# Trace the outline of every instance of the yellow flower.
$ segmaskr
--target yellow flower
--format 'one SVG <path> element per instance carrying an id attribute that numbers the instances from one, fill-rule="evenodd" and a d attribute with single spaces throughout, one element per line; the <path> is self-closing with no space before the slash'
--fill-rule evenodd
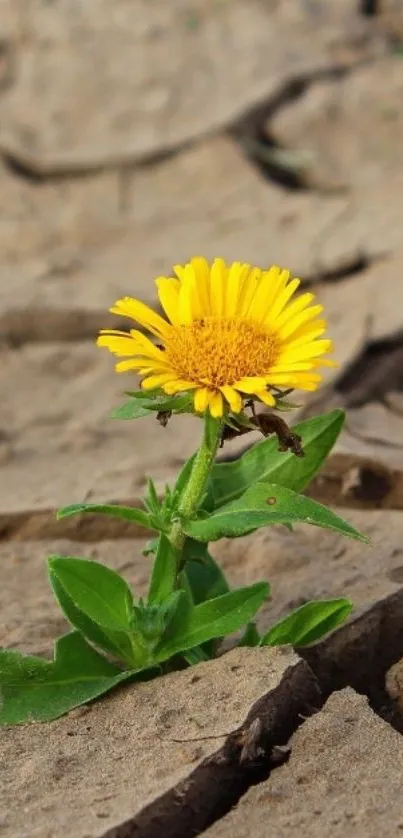
<path id="1" fill-rule="evenodd" d="M 244 399 L 253 396 L 269 406 L 275 406 L 275 398 L 269 387 L 315 390 L 322 378 L 317 369 L 321 366 L 333 366 L 334 362 L 323 359 L 323 355 L 332 351 L 332 341 L 321 338 L 327 327 L 326 321 L 318 318 L 323 306 L 311 304 L 314 299 L 313 293 L 305 293 L 290 301 L 300 283 L 300 279 L 290 279 L 290 272 L 273 265 L 267 271 L 238 262 L 228 265 L 221 259 L 215 259 L 211 265 L 203 258 L 194 258 L 187 264 L 174 266 L 175 278 L 159 277 L 156 281 L 159 299 L 167 320 L 143 303 L 129 297 L 118 300 L 109 311 L 133 319 L 157 338 L 157 345 L 138 330 L 132 329 L 129 334 L 118 330 L 105 329 L 101 331 L 96 344 L 106 347 L 117 356 L 128 356 L 116 365 L 117 372 L 135 371 L 141 376 L 143 388 L 160 388 L 170 395 L 184 391 L 194 390 L 194 406 L 197 413 L 209 409 L 213 417 L 221 417 L 226 409 L 236 414 L 242 410 Z"/>

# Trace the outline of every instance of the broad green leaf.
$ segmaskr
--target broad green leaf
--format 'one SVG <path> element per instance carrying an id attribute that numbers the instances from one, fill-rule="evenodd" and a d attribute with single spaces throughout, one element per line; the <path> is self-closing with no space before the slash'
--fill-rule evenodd
<path id="1" fill-rule="evenodd" d="M 151 516 L 146 511 L 132 507 L 127 507 L 115 504 L 88 504 L 82 503 L 80 504 L 74 504 L 63 507 L 58 511 L 57 516 L 58 520 L 76 515 L 77 514 L 88 513 L 92 514 L 97 513 L 119 518 L 138 524 L 148 529 L 154 529 Z"/>
<path id="2" fill-rule="evenodd" d="M 367 538 L 325 506 L 281 486 L 264 483 L 257 483 L 252 486 L 238 499 L 221 507 L 214 513 L 198 520 L 185 521 L 181 524 L 186 534 L 203 542 L 215 541 L 223 537 L 239 537 L 267 525 L 287 523 L 306 523 L 333 530 L 367 543 Z"/>
<path id="3" fill-rule="evenodd" d="M 152 570 L 150 585 L 148 596 L 148 603 L 162 603 L 174 591 L 176 582 L 177 572 L 179 565 L 179 557 L 176 551 L 166 536 L 162 534 L 160 536 Z"/>
<path id="4" fill-rule="evenodd" d="M 111 629 L 115 631 L 130 631 L 133 608 L 133 598 L 129 587 L 122 577 L 110 569 L 95 561 L 70 557 L 53 556 L 48 559 L 49 572 L 53 574 L 77 608 L 103 629 Z"/>
<path id="5" fill-rule="evenodd" d="M 111 418 L 127 420 L 141 418 L 148 415 L 153 412 L 166 411 L 171 411 L 175 413 L 192 412 L 193 403 L 192 398 L 189 394 L 182 394 L 175 396 L 167 396 L 159 390 L 154 395 L 149 391 L 145 392 L 141 391 L 130 393 L 132 397 L 130 401 L 114 409 L 111 414 Z"/>
<path id="6" fill-rule="evenodd" d="M 133 648 L 130 639 L 125 632 L 115 631 L 108 629 L 102 628 L 79 609 L 68 595 L 55 574 L 49 567 L 49 579 L 56 597 L 63 612 L 70 624 L 76 629 L 89 641 L 108 653 L 130 665 L 134 663 Z"/>
<path id="7" fill-rule="evenodd" d="M 160 662 L 176 654 L 201 645 L 217 637 L 223 637 L 237 630 L 243 625 L 252 619 L 269 593 L 269 585 L 263 581 L 248 587 L 238 589 L 193 607 L 183 591 L 182 599 L 163 639 L 159 647 L 155 651 L 155 663 Z"/>
<path id="8" fill-rule="evenodd" d="M 335 410 L 321 416 L 306 420 L 293 428 L 293 431 L 301 435 L 303 441 L 304 457 L 297 457 L 289 451 L 279 453 L 277 437 L 272 436 L 257 443 L 250 448 L 239 458 L 230 462 L 215 463 L 211 473 L 207 497 L 203 505 L 205 509 L 210 511 L 238 497 L 255 482 L 267 482 L 274 483 L 299 492 L 305 488 L 323 463 L 334 444 L 343 426 L 344 414 L 342 410 Z"/>
<path id="9" fill-rule="evenodd" d="M 62 715 L 68 711 L 101 695 L 116 685 L 132 677 L 131 671 L 121 671 L 91 648 L 78 632 L 73 632 L 60 638 L 55 645 L 55 656 L 53 662 L 36 657 L 23 655 L 16 651 L 0 650 L 0 691 L 2 699 L 0 706 L 0 724 L 10 725 L 36 721 L 49 721 Z"/>
<path id="10" fill-rule="evenodd" d="M 209 600 L 228 592 L 229 587 L 224 574 L 220 567 L 209 553 L 206 544 L 188 538 L 185 543 L 183 558 L 184 565 L 183 572 L 187 580 L 194 604 L 197 604 Z"/>
<path id="11" fill-rule="evenodd" d="M 309 644 L 319 639 L 342 623 L 351 612 L 353 605 L 350 600 L 343 598 L 331 600 L 314 601 L 304 604 L 275 625 L 261 638 L 260 645 L 268 645 L 273 646 L 286 645 L 301 646 Z"/>

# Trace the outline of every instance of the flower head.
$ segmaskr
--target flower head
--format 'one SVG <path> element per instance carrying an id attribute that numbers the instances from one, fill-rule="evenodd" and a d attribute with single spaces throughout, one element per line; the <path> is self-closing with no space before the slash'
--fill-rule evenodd
<path id="1" fill-rule="evenodd" d="M 97 341 L 98 345 L 106 347 L 117 356 L 127 356 L 115 366 L 118 372 L 135 371 L 142 377 L 141 386 L 146 389 L 161 388 L 168 396 L 184 391 L 194 391 L 194 406 L 197 413 L 208 409 L 213 416 L 220 417 L 227 410 L 238 414 L 243 408 L 244 399 L 253 397 L 270 406 L 275 406 L 275 398 L 270 388 L 315 390 L 321 381 L 320 366 L 333 366 L 334 362 L 324 359 L 323 355 L 332 351 L 332 341 L 321 338 L 326 330 L 326 321 L 318 318 L 323 306 L 311 304 L 314 299 L 313 293 L 305 293 L 291 300 L 301 281 L 290 277 L 290 272 L 273 265 L 267 271 L 238 262 L 228 265 L 221 259 L 215 259 L 211 265 L 204 258 L 194 258 L 187 264 L 174 266 L 175 278 L 159 277 L 156 281 L 160 303 L 166 315 L 166 320 L 142 302 L 129 297 L 118 300 L 109 311 L 134 320 L 158 339 L 157 345 L 137 329 L 126 332 L 109 329 L 102 330 Z"/>

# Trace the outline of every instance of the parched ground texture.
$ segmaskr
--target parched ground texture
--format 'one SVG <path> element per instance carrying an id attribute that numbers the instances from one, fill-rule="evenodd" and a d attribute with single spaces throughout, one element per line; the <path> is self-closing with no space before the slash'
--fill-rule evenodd
<path id="1" fill-rule="evenodd" d="M 51 551 L 93 557 L 123 572 L 141 594 L 148 574 L 142 533 L 134 527 L 124 531 L 105 521 L 55 523 L 55 511 L 63 504 L 85 500 L 136 501 L 151 474 L 159 487 L 172 478 L 198 442 L 198 421 L 187 416 L 163 429 L 155 422 L 116 422 L 107 417 L 132 379 L 115 376 L 111 359 L 93 345 L 98 329 L 116 323 L 107 310 L 118 296 L 129 294 L 155 304 L 154 277 L 196 254 L 288 266 L 323 302 L 340 364 L 315 396 L 301 395 L 298 420 L 338 405 L 346 409 L 346 425 L 335 452 L 309 491 L 371 536 L 371 548 L 304 527 L 293 533 L 274 528 L 213 548 L 234 585 L 269 578 L 274 598 L 261 615 L 262 627 L 309 598 L 349 595 L 357 605 L 352 623 L 318 652 L 300 659 L 292 652 L 236 650 L 214 662 L 137 687 L 128 688 L 45 727 L 27 726 L 0 730 L 0 829 L 5 838 L 140 838 L 242 835 L 358 836 L 399 835 L 403 829 L 401 713 L 403 709 L 403 445 L 403 15 L 399 0 L 379 2 L 292 0 L 118 0 L 4 0 L 0 4 L 0 582 L 0 646 L 48 655 L 54 638 L 66 628 L 47 585 L 44 560 Z M 223 453 L 236 453 L 244 443 L 231 443 Z"/>

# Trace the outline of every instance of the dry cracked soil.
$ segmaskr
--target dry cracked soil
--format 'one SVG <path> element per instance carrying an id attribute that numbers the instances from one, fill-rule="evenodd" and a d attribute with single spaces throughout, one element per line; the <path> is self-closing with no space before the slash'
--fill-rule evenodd
<path id="1" fill-rule="evenodd" d="M 319 2 L 312 0 L 131 0 L 85 0 L 4 0 L 0 5 L 0 356 L 0 645 L 49 657 L 54 638 L 67 629 L 46 583 L 45 557 L 52 552 L 92 557 L 121 571 L 141 595 L 149 573 L 141 530 L 96 517 L 55 522 L 59 506 L 84 500 L 138 502 L 149 474 L 162 487 L 196 448 L 198 421 L 187 416 L 167 425 L 110 421 L 108 414 L 132 381 L 115 376 L 110 359 L 93 346 L 97 329 L 116 323 L 106 310 L 119 295 L 130 294 L 155 304 L 154 277 L 196 254 L 288 266 L 323 302 L 340 364 L 317 394 L 299 398 L 298 420 L 339 405 L 346 410 L 346 424 L 334 452 L 307 492 L 335 509 L 372 538 L 369 547 L 328 532 L 301 527 L 295 532 L 274 528 L 213 546 L 233 585 L 269 578 L 274 596 L 259 616 L 262 628 L 310 598 L 349 595 L 356 605 L 351 621 L 321 643 L 301 650 L 234 649 L 214 661 L 140 685 L 125 687 L 50 724 L 0 729 L 0 827 L 3 838 L 216 838 L 253 836 L 359 838 L 403 834 L 403 279 L 403 18 L 401 0 Z M 244 443 L 230 442 L 222 456 L 237 456 Z"/>

